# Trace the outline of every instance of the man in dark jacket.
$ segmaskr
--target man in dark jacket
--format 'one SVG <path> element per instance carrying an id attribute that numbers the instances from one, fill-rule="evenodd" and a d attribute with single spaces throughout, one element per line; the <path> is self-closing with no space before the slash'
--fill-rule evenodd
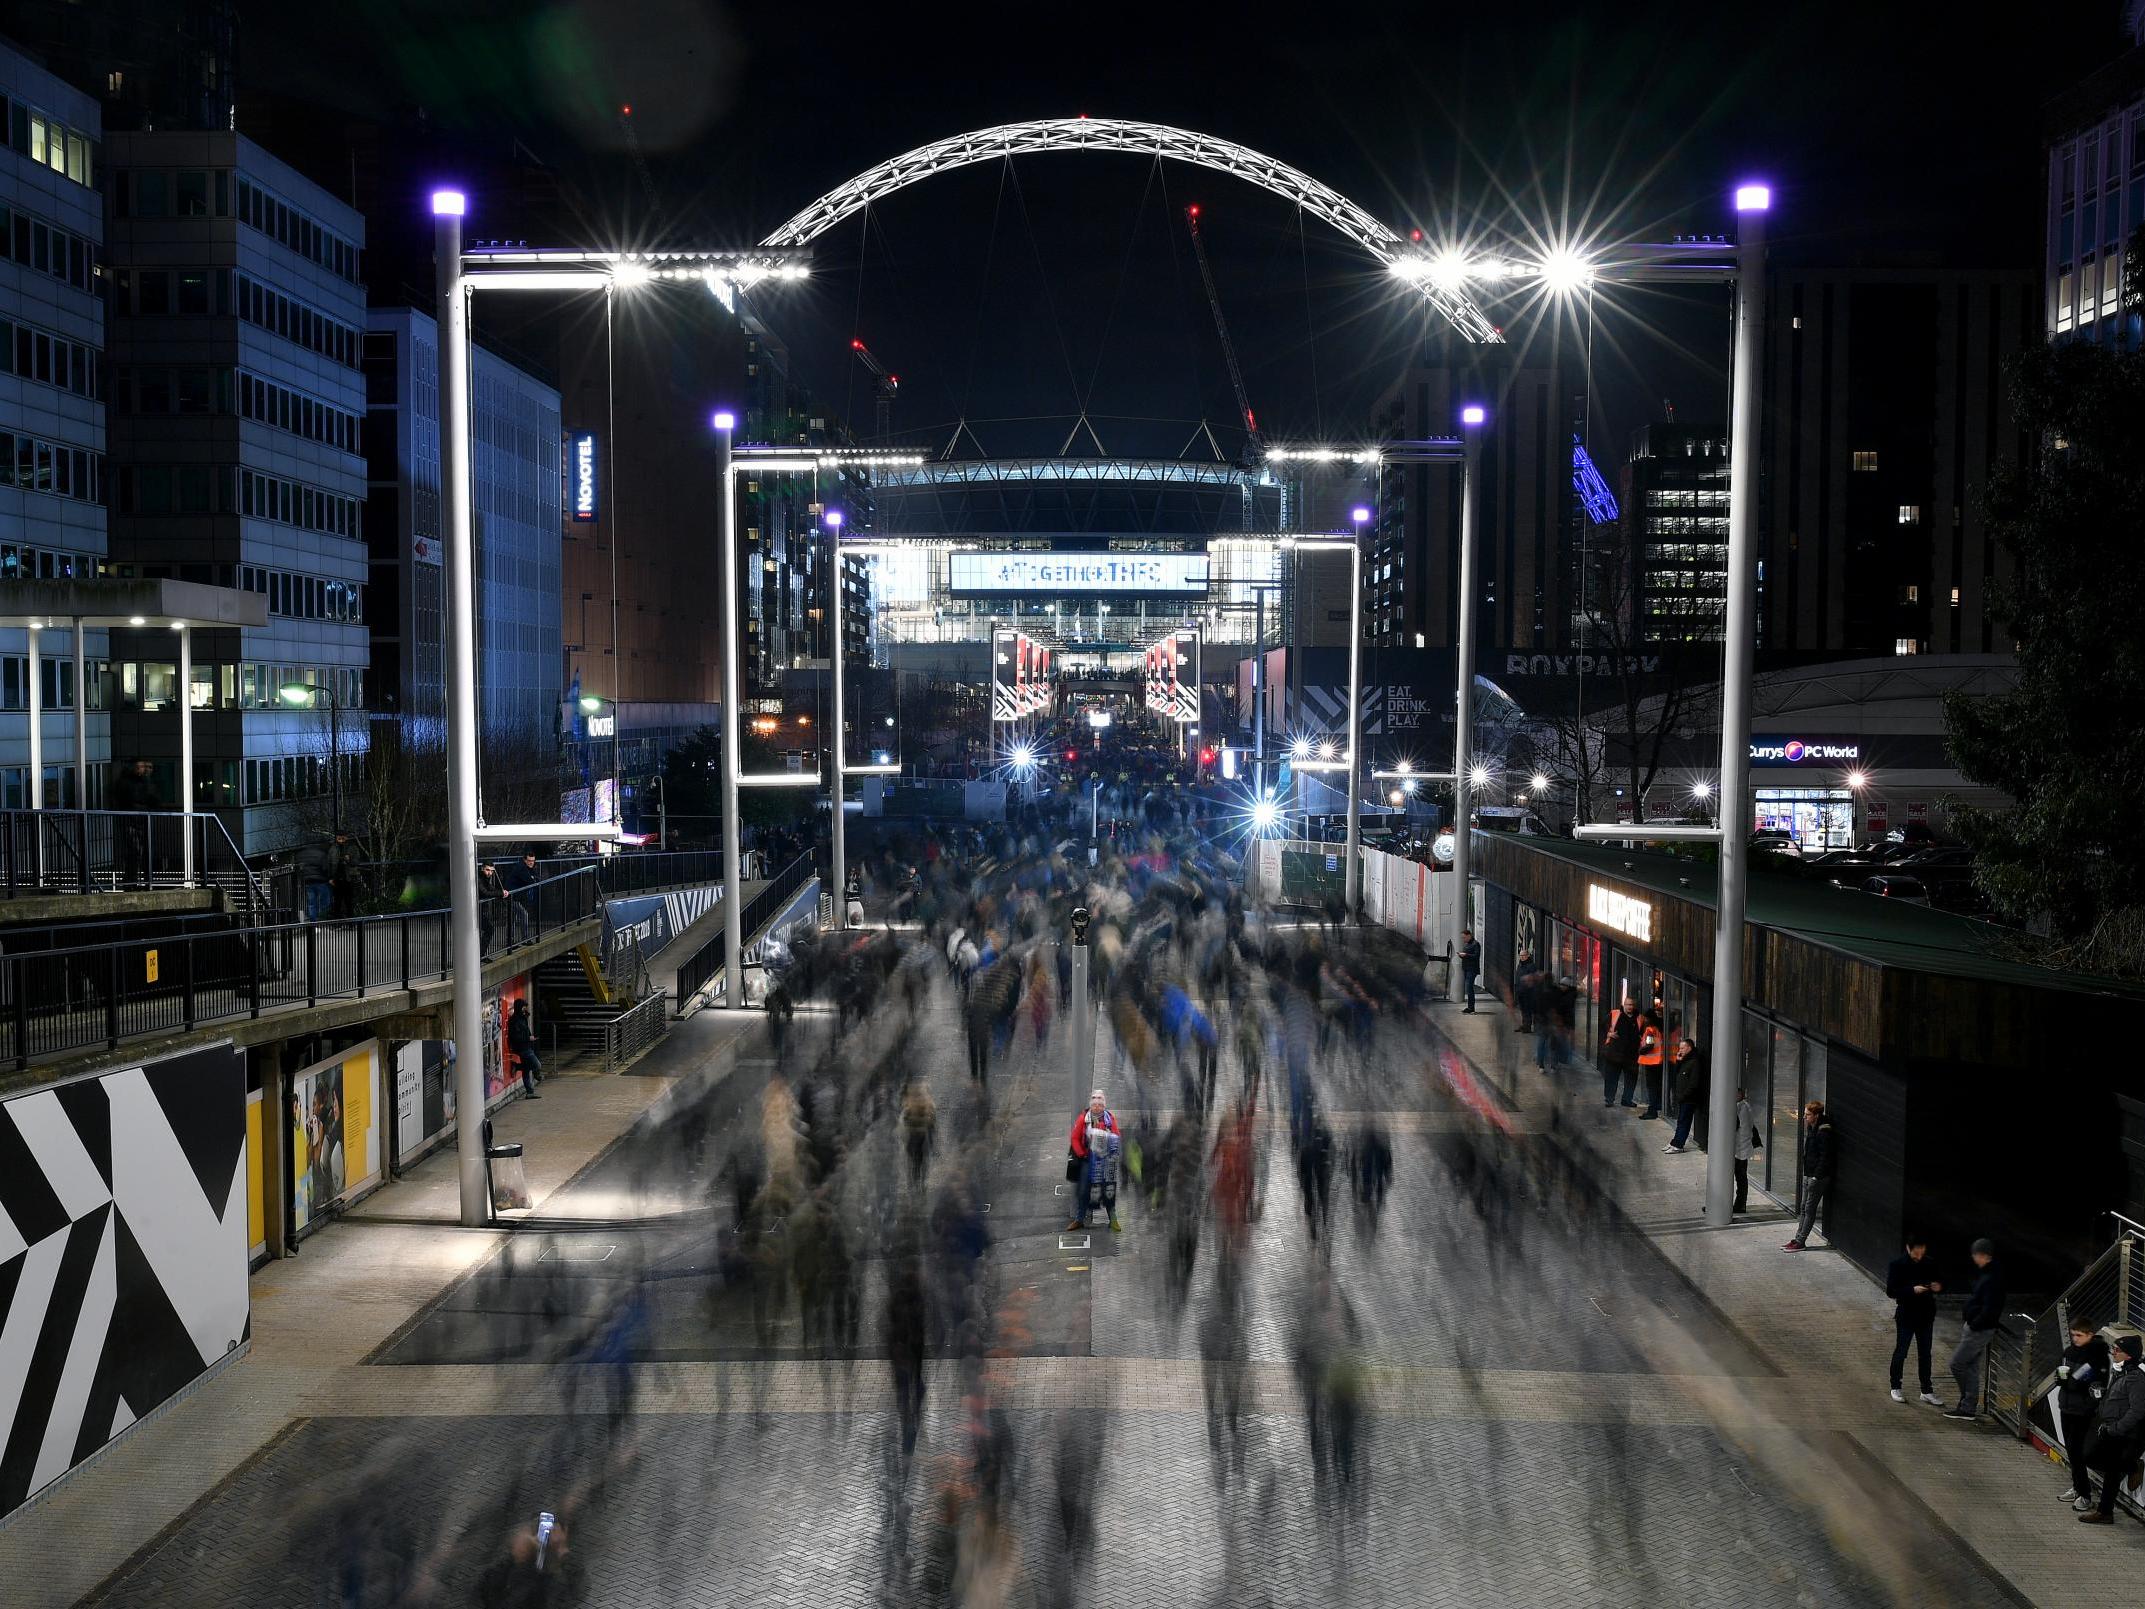
<path id="1" fill-rule="evenodd" d="M 1604 1107 L 1617 1105 L 1619 1084 L 1624 1086 L 1622 1105 L 1634 1108 L 1636 1103 L 1631 1098 L 1631 1086 L 1635 1079 L 1638 1038 L 1637 1015 L 1631 1001 L 1627 997 L 1612 1011 L 1600 1054 L 1603 1073 Z"/>
<path id="2" fill-rule="evenodd" d="M 2120 1369 L 2110 1381 L 2097 1408 L 2085 1462 L 2104 1473 L 2096 1512 L 2080 1515 L 2081 1523 L 2112 1524 L 2116 1494 L 2145 1449 L 2145 1345 L 2137 1335 L 2125 1335 L 2113 1343 Z"/>
<path id="3" fill-rule="evenodd" d="M 516 1001 L 509 1016 L 507 1034 L 508 1048 L 518 1068 L 525 1096 L 530 1099 L 540 1098 L 536 1086 L 541 1067 L 533 1032 L 533 1025 L 526 998 Z"/>
<path id="4" fill-rule="evenodd" d="M 1960 1392 L 1958 1403 L 1946 1411 L 1946 1417 L 1969 1420 L 1979 1417 L 1982 1408 L 1984 1360 L 2000 1320 L 2005 1289 L 1995 1258 L 1996 1247 L 1994 1241 L 1984 1238 L 1974 1241 L 1970 1254 L 1977 1271 L 1964 1311 L 1964 1331 L 1949 1365 Z"/>
<path id="5" fill-rule="evenodd" d="M 1681 1153 L 1686 1147 L 1697 1119 L 1706 1108 L 1710 1092 L 1704 1055 L 1694 1041 L 1679 1032 L 1679 1019 L 1671 1017 L 1671 1036 L 1673 1047 L 1669 1064 L 1672 1097 L 1677 1111 L 1676 1127 L 1671 1141 L 1663 1150 L 1669 1153 Z"/>
<path id="6" fill-rule="evenodd" d="M 1481 947 L 1470 928 L 1462 931 L 1459 955 L 1464 997 L 1463 1014 L 1473 1014 L 1475 1010 L 1475 997 L 1481 966 Z"/>
<path id="7" fill-rule="evenodd" d="M 1781 1248 L 1789 1253 L 1803 1251 L 1831 1192 L 1836 1174 L 1836 1137 L 1822 1101 L 1812 1100 L 1805 1106 L 1802 1160 L 1802 1203 L 1796 1235 Z M 1829 1217 L 1827 1213 L 1826 1230 L 1829 1244 Z"/>
<path id="8" fill-rule="evenodd" d="M 2091 1472 L 2083 1457 L 2094 1419 L 2110 1378 L 2109 1343 L 2099 1338 L 2094 1320 L 2076 1314 L 2069 1325 L 2069 1342 L 2058 1365 L 2057 1407 L 2074 1506 L 2081 1514 L 2092 1508 Z"/>
<path id="9" fill-rule="evenodd" d="M 1931 1355 L 1936 1296 L 1943 1288 L 1927 1261 L 1927 1237 L 1919 1233 L 1907 1234 L 1904 1253 L 1890 1262 L 1885 1291 L 1895 1302 L 1895 1325 L 1897 1337 L 1889 1368 L 1891 1399 L 1904 1404 L 1903 1371 L 1910 1344 L 1917 1346 L 1920 1401 L 1933 1406 L 1942 1405 L 1932 1386 Z"/>

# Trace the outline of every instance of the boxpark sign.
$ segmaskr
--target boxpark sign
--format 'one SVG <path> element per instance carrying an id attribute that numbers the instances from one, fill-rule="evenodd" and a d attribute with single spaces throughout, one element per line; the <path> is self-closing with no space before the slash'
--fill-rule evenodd
<path id="1" fill-rule="evenodd" d="M 1859 765 L 1862 759 L 1862 746 L 1859 740 L 1833 738 L 1813 739 L 1753 735 L 1748 746 L 1749 763 L 1754 766 L 1778 767 Z"/>

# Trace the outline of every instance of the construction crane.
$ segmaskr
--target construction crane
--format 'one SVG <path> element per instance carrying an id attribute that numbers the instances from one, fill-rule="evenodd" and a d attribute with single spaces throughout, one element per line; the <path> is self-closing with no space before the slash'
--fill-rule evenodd
<path id="1" fill-rule="evenodd" d="M 1192 245 L 1239 410 L 1248 435 L 1248 450 L 1254 457 L 1262 444 L 1261 434 L 1251 407 L 1238 359 L 1225 319 L 1200 232 L 1200 206 L 1195 203 L 1186 207 L 1185 215 Z"/>
<path id="2" fill-rule="evenodd" d="M 874 378 L 876 402 L 875 423 L 875 440 L 888 441 L 892 434 L 894 404 L 898 396 L 899 377 L 887 370 L 861 339 L 852 339 L 850 344 L 853 353 Z"/>

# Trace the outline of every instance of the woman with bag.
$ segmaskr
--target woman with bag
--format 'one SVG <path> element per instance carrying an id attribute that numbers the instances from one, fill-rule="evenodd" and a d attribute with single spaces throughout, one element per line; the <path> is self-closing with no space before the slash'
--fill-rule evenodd
<path id="1" fill-rule="evenodd" d="M 1735 1188 L 1732 1215 L 1747 1211 L 1749 1165 L 1756 1149 L 1762 1146 L 1762 1138 L 1758 1131 L 1756 1115 L 1743 1089 L 1738 1088 L 1735 1112 L 1734 1172 Z"/>
<path id="2" fill-rule="evenodd" d="M 1117 1166 L 1121 1145 L 1118 1121 L 1106 1106 L 1102 1089 L 1092 1090 L 1088 1107 L 1075 1116 L 1069 1138 L 1067 1181 L 1076 1185 L 1076 1213 L 1067 1226 L 1069 1232 L 1086 1229 L 1090 1214 L 1098 1203 L 1106 1210 L 1111 1231 L 1122 1230 L 1115 1211 L 1117 1192 Z"/>

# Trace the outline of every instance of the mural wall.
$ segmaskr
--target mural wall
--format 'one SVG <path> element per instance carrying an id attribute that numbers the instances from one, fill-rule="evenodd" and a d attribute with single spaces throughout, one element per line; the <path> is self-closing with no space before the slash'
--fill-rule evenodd
<path id="1" fill-rule="evenodd" d="M 244 1054 L 225 1046 L 101 1075 L 0 1102 L 0 1514 L 4 1514 L 88 1457 L 244 1342 L 249 1332 Z"/>

